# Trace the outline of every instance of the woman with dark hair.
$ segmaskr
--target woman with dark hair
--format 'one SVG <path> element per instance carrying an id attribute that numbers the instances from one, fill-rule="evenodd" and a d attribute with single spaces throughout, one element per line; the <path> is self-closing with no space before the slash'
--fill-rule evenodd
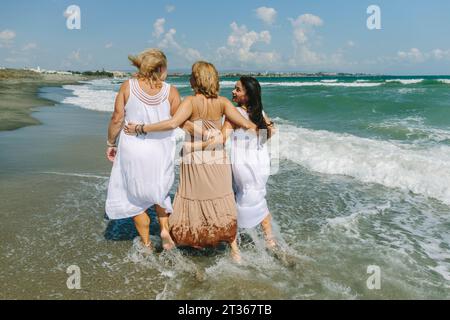
<path id="1" fill-rule="evenodd" d="M 231 135 L 231 158 L 233 177 L 233 185 L 236 196 L 236 202 L 238 210 L 238 227 L 245 228 L 252 228 L 261 224 L 265 237 L 268 248 L 274 248 L 276 243 L 272 233 L 271 217 L 265 197 L 266 195 L 266 185 L 270 172 L 270 157 L 265 142 L 273 135 L 274 129 L 273 123 L 264 112 L 261 97 L 261 87 L 259 83 L 255 78 L 243 76 L 236 84 L 232 93 L 234 102 L 238 104 L 238 110 L 245 118 L 250 120 L 257 126 L 258 130 L 257 134 L 247 131 L 242 130 L 227 120 L 224 125 L 222 132 L 226 138 Z"/>

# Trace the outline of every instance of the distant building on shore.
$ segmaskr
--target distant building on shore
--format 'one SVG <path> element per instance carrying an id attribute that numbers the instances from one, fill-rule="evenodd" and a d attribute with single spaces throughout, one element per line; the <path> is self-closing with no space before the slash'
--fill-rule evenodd
<path id="1" fill-rule="evenodd" d="M 41 69 L 40 66 L 37 66 L 37 68 L 24 68 L 24 70 L 35 72 L 37 73 L 50 74 L 68 75 L 72 75 L 74 73 L 67 71 L 63 71 L 49 70 Z"/>
<path id="2" fill-rule="evenodd" d="M 124 78 L 129 77 L 129 73 L 120 71 L 107 71 L 113 74 L 114 76 L 114 78 Z"/>

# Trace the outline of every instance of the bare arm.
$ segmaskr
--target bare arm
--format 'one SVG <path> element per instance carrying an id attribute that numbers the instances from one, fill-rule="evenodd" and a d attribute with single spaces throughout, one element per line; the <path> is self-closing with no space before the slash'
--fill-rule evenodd
<path id="1" fill-rule="evenodd" d="M 172 117 L 176 114 L 177 110 L 178 110 L 181 103 L 181 98 L 179 93 L 176 87 L 172 85 L 170 87 L 169 99 L 170 107 L 170 113 Z"/>
<path id="2" fill-rule="evenodd" d="M 177 111 L 174 116 L 170 119 L 156 123 L 152 124 L 144 124 L 142 129 L 144 133 L 151 132 L 172 130 L 178 127 L 184 123 L 188 119 L 189 119 L 192 113 L 192 107 L 191 98 L 187 97 L 180 105 Z M 137 125 L 133 123 L 128 123 L 125 127 L 125 133 L 131 135 L 136 134 L 136 129 Z"/>
<path id="3" fill-rule="evenodd" d="M 236 108 L 227 98 L 223 97 L 221 97 L 221 103 L 223 103 L 224 107 L 224 112 L 227 118 L 237 126 L 248 130 L 249 129 L 256 130 L 257 126 L 252 122 L 244 118 Z"/>
<path id="4" fill-rule="evenodd" d="M 122 85 L 116 97 L 114 111 L 111 118 L 108 129 L 108 141 L 111 145 L 116 143 L 116 141 L 122 127 L 124 121 L 126 98 L 127 100 L 126 94 L 128 91 L 129 85 L 127 80 Z"/>
<path id="5" fill-rule="evenodd" d="M 234 127 L 232 123 L 226 118 L 224 124 L 222 128 L 222 132 L 223 142 L 224 144 L 226 141 L 233 132 L 235 128 Z"/>
<path id="6" fill-rule="evenodd" d="M 107 141 L 108 147 L 106 153 L 108 159 L 112 162 L 114 161 L 116 153 L 117 139 L 123 125 L 125 114 L 125 105 L 128 98 L 129 88 L 129 82 L 125 81 L 120 88 L 115 100 L 115 104 L 114 109 L 108 128 L 108 136 Z"/>
<path id="7" fill-rule="evenodd" d="M 268 131 L 268 139 L 270 139 L 276 132 L 276 128 L 273 121 L 270 119 L 266 113 L 264 113 L 264 119 L 266 123 Z"/>
<path id="8" fill-rule="evenodd" d="M 171 116 L 173 117 L 176 113 L 178 110 L 181 103 L 181 97 L 176 87 L 172 85 L 170 89 L 169 100 L 171 107 Z M 188 120 L 185 123 L 180 126 L 182 129 L 192 135 L 194 134 L 194 127 L 192 122 Z"/>
<path id="9" fill-rule="evenodd" d="M 181 103 L 181 98 L 179 93 L 175 86 L 171 85 L 171 90 L 169 95 L 169 99 L 171 107 L 171 116 L 173 117 L 176 113 L 178 110 Z M 194 125 L 191 121 L 187 120 L 185 123 L 180 126 L 182 129 L 192 135 L 194 135 Z"/>

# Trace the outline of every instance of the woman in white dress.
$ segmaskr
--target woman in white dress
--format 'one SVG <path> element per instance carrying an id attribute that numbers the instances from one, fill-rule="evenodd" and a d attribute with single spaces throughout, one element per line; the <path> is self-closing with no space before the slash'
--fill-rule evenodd
<path id="1" fill-rule="evenodd" d="M 155 49 L 149 49 L 136 56 L 129 56 L 131 63 L 139 69 L 135 77 L 123 83 L 116 98 L 115 107 L 108 130 L 107 151 L 107 157 L 113 164 L 105 207 L 107 216 L 112 220 L 132 217 L 144 247 L 152 249 L 149 232 L 150 218 L 145 211 L 154 205 L 157 213 L 161 231 L 161 237 L 164 249 L 171 249 L 174 245 L 168 230 L 168 213 L 172 212 L 171 200 L 168 194 L 174 180 L 174 162 L 176 142 L 173 130 L 131 136 L 124 134 L 122 129 L 124 124 L 129 122 L 146 123 L 154 123 L 169 119 L 175 114 L 180 104 L 180 96 L 176 88 L 164 82 L 167 76 L 167 59 L 162 51 Z"/>
<path id="2" fill-rule="evenodd" d="M 222 130 L 223 136 L 231 138 L 231 158 L 233 178 L 233 186 L 235 193 L 238 212 L 238 228 L 252 228 L 261 224 L 266 239 L 266 243 L 269 248 L 274 248 L 276 244 L 272 231 L 271 220 L 272 218 L 266 202 L 266 185 L 270 172 L 270 157 L 267 148 L 266 140 L 273 135 L 274 131 L 273 123 L 264 112 L 261 97 L 261 87 L 258 81 L 252 77 L 241 77 L 232 92 L 234 102 L 238 104 L 238 110 L 245 118 L 251 120 L 258 128 L 258 134 L 243 130 L 237 127 L 227 119 Z"/>

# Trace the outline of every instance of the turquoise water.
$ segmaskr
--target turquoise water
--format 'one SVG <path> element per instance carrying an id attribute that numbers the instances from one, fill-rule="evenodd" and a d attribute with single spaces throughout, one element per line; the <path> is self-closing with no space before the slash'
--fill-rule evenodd
<path id="1" fill-rule="evenodd" d="M 122 80 L 99 80 L 61 89 L 47 88 L 41 93 L 62 103 L 56 107 L 35 114 L 44 125 L 0 134 L 2 153 L 0 161 L 4 168 L 2 185 L 9 194 L 5 201 L 9 215 L 21 216 L 14 204 L 21 202 L 16 190 L 28 193 L 27 207 L 39 213 L 32 218 L 33 227 L 49 236 L 40 238 L 37 232 L 18 238 L 17 243 L 24 239 L 36 246 L 24 250 L 8 241 L 5 249 L 10 267 L 3 270 L 17 270 L 26 266 L 39 275 L 38 280 L 29 269 L 28 278 L 43 285 L 42 297 L 68 298 L 247 299 L 374 299 L 450 298 L 450 77 L 385 77 L 261 78 L 265 111 L 274 119 L 279 131 L 271 143 L 273 171 L 269 180 L 267 200 L 273 216 L 278 236 L 291 264 L 265 252 L 259 229 L 242 235 L 243 264 L 239 267 L 230 262 L 226 248 L 203 252 L 183 251 L 144 258 L 137 253 L 131 242 L 136 234 L 130 221 L 113 223 L 103 220 L 103 208 L 110 166 L 103 158 L 103 144 L 115 94 Z M 65 280 L 65 267 L 77 262 L 88 276 L 79 292 L 70 292 L 57 282 Z M 377 266 L 381 272 L 381 289 L 371 289 L 367 284 L 369 266 Z M 167 80 L 178 87 L 183 97 L 191 94 L 187 77 L 174 77 Z M 221 80 L 221 94 L 229 98 L 236 78 L 225 78 Z M 26 285 L 21 282 L 3 292 L 7 296 L 19 296 Z M 44 205 L 40 204 L 47 187 L 51 190 Z M 156 223 L 152 227 L 152 238 L 158 243 Z M 3 272 L 0 277 L 9 284 L 7 274 Z M 11 231 L 5 236 L 15 239 Z M 40 186 L 32 194 L 33 185 Z M 202 277 L 193 276 L 200 271 Z"/>

